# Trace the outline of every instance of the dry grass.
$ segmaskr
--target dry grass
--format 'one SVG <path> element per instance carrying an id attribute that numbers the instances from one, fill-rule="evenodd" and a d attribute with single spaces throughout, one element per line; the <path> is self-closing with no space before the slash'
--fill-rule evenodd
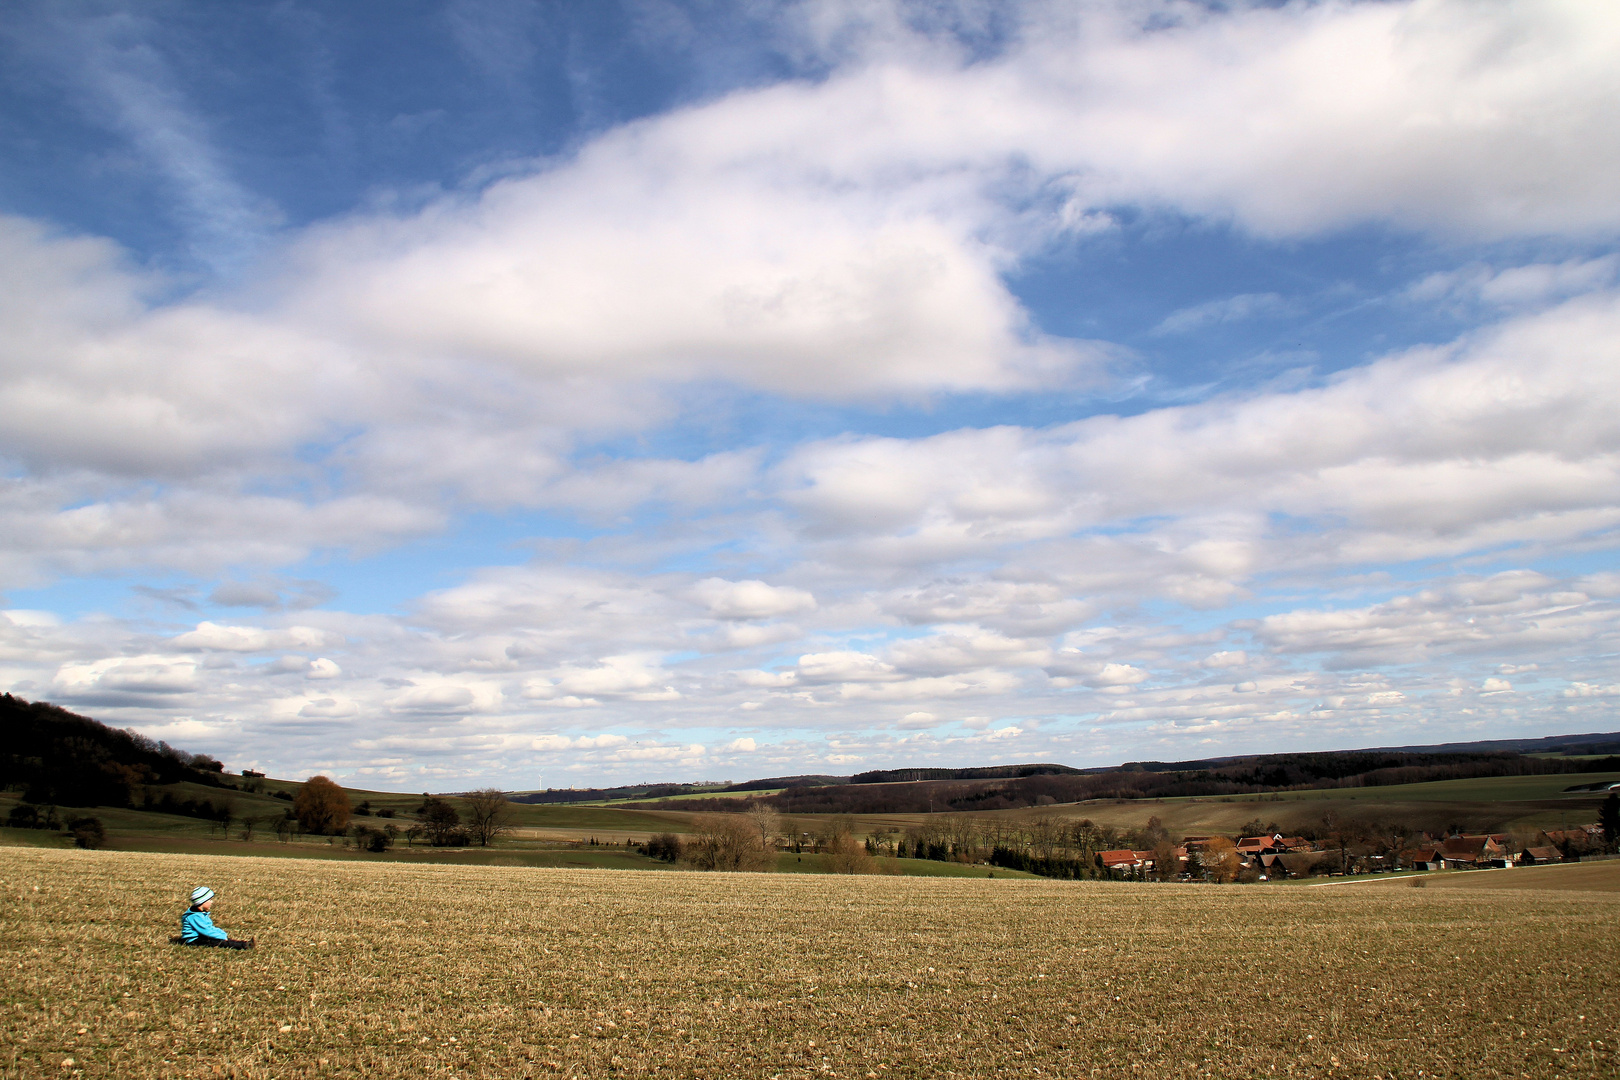
<path id="1" fill-rule="evenodd" d="M 812 1077 L 933 1076 L 1615 1076 L 1620 986 L 1620 897 L 1595 893 L 1231 887 L 431 867 L 0 848 L 0 971 L 5 971 L 0 1073 L 7 1077 L 598 1076 Z M 218 922 L 261 943 L 245 954 L 167 946 L 185 889 L 200 881 L 219 889 Z"/>

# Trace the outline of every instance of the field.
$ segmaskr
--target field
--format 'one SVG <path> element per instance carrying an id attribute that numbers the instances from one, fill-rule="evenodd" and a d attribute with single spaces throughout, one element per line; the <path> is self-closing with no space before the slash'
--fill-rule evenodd
<path id="1" fill-rule="evenodd" d="M 1620 894 L 1575 889 L 1279 888 L 781 875 L 645 874 L 45 850 L 0 847 L 0 958 L 5 971 L 0 1071 L 5 1077 L 622 1076 L 786 1077 L 1081 1076 L 1615 1076 L 1620 1019 Z M 186 888 L 203 880 L 219 890 L 218 923 L 260 943 L 243 953 L 168 946 Z"/>
<path id="2" fill-rule="evenodd" d="M 1430 888 L 1502 891 L 1605 891 L 1620 894 L 1620 860 L 1598 861 L 1505 869 L 1432 872 L 1299 883 L 1308 888 L 1370 887 L 1374 888 L 1411 887 L 1414 878 L 1421 879 L 1423 887 Z"/>

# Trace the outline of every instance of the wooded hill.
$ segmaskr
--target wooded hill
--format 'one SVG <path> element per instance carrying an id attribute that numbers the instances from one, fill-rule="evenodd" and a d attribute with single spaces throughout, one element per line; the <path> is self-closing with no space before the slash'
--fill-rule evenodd
<path id="1" fill-rule="evenodd" d="M 116 729 L 45 702 L 31 703 L 8 694 L 0 695 L 0 788 L 24 790 L 27 802 L 68 806 L 131 806 L 144 797 L 144 789 L 186 781 L 216 787 L 222 784 L 223 763 L 204 754 L 189 754 L 134 732 Z"/>

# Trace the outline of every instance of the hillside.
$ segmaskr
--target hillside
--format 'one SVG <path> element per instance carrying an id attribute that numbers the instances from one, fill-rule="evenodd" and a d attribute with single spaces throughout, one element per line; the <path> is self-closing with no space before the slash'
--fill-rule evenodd
<path id="1" fill-rule="evenodd" d="M 47 703 L 30 703 L 6 693 L 0 696 L 0 789 L 22 789 L 28 801 L 69 806 L 131 806 L 145 788 L 188 782 L 212 787 L 221 785 L 222 763 L 203 754 L 190 754 L 133 732 L 113 728 Z"/>

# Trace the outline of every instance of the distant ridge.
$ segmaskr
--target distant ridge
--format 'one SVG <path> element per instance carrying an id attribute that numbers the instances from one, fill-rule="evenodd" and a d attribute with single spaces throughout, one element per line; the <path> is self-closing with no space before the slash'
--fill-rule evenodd
<path id="1" fill-rule="evenodd" d="M 937 780 L 1000 779 L 1047 775 L 1079 775 L 1083 770 L 1060 764 L 1041 763 L 952 769 L 946 768 L 919 768 L 869 771 L 853 775 L 848 782 L 859 784 L 910 782 Z"/>

